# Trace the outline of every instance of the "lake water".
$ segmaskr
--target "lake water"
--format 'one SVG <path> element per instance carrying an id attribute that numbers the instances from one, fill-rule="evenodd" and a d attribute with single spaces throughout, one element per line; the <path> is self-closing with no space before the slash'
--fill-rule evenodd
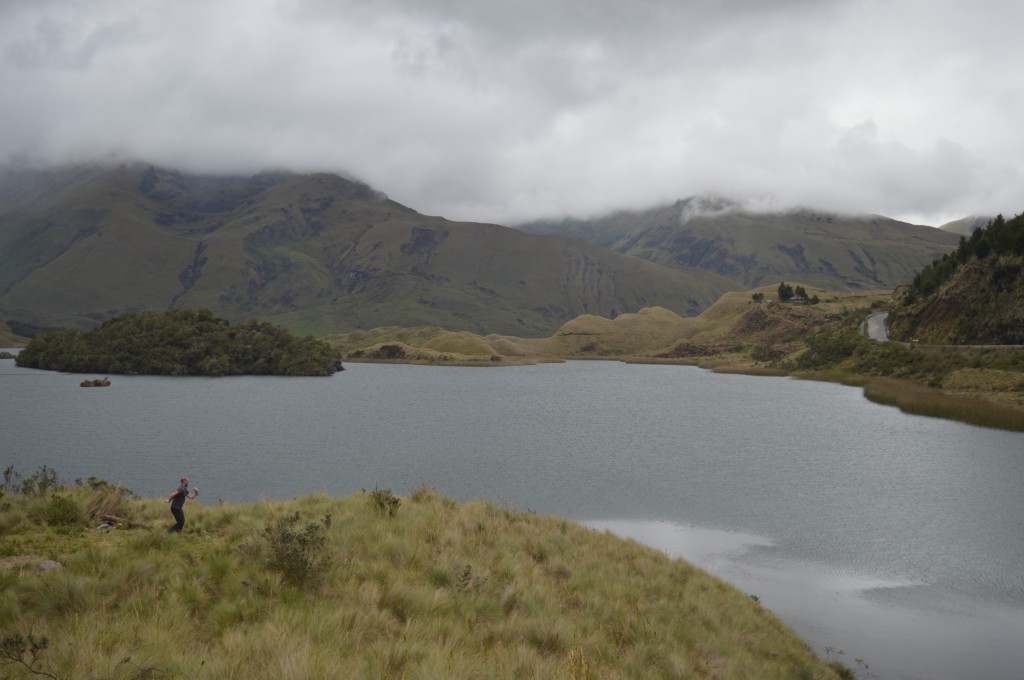
<path id="1" fill-rule="evenodd" d="M 829 647 L 851 668 L 860 657 L 870 666 L 868 678 L 1018 680 L 1024 676 L 1024 435 L 905 414 L 867 401 L 856 388 L 781 378 L 717 375 L 697 368 L 586 362 L 491 369 L 352 364 L 332 378 L 176 378 L 113 376 L 111 387 L 81 389 L 79 376 L 22 369 L 2 360 L 0 378 L 3 430 L 0 461 L 26 475 L 46 463 L 68 480 L 91 475 L 122 483 L 143 496 L 166 496 L 182 474 L 190 476 L 206 502 L 287 498 L 316 491 L 339 495 L 377 486 L 403 494 L 423 483 L 459 500 L 482 499 L 524 510 L 560 515 L 646 543 L 702 566 L 759 598 L 824 656 Z"/>

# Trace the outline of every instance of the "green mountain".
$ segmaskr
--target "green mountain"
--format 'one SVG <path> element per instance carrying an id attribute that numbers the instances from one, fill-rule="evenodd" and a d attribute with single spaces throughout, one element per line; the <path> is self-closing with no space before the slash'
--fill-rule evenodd
<path id="1" fill-rule="evenodd" d="M 519 227 L 528 233 L 555 234 L 578 239 L 667 266 L 703 269 L 727 277 L 748 288 L 784 281 L 794 281 L 830 290 L 867 290 L 893 287 L 908 282 L 925 265 L 956 247 L 958 236 L 929 227 L 905 223 L 879 216 L 852 216 L 809 211 L 778 213 L 755 213 L 742 210 L 739 205 L 722 199 L 692 198 L 650 210 L 618 213 L 597 219 L 530 223 Z"/>
<path id="2" fill-rule="evenodd" d="M 1008 220 L 999 215 L 986 226 L 975 230 L 969 238 L 963 236 L 957 249 L 926 267 L 908 285 L 897 290 L 888 322 L 892 338 L 903 340 L 914 339 L 927 344 L 1024 345 L 1024 214 Z"/>
<path id="3" fill-rule="evenodd" d="M 586 312 L 611 317 L 655 304 L 684 315 L 694 315 L 739 283 L 702 269 L 667 267 L 566 238 L 534 235 L 497 225 L 458 222 L 422 215 L 363 184 L 333 175 L 262 174 L 250 177 L 198 176 L 138 164 L 113 167 L 83 166 L 44 171 L 6 170 L 0 173 L 0 316 L 45 326 L 64 324 L 85 327 L 129 311 L 200 307 L 233 321 L 254 317 L 273 321 L 299 333 L 324 333 L 392 325 L 438 325 L 453 329 L 529 336 L 550 334 L 564 322 Z"/>

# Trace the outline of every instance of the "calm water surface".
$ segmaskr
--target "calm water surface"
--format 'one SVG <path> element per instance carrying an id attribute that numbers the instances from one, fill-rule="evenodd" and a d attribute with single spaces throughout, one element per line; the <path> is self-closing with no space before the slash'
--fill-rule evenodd
<path id="1" fill-rule="evenodd" d="M 144 496 L 167 495 L 181 474 L 189 474 L 207 502 L 287 498 L 316 491 L 343 495 L 376 485 L 404 493 L 423 483 L 460 500 L 477 499 L 564 516 L 638 540 L 694 562 L 757 596 L 824 655 L 826 646 L 846 652 L 838 658 L 854 668 L 859 656 L 877 678 L 1023 678 L 1024 662 L 1024 436 L 905 414 L 866 401 L 857 388 L 788 379 L 718 375 L 695 368 L 588 362 L 492 369 L 347 364 L 347 370 L 329 378 L 173 378 L 114 376 L 109 388 L 80 389 L 81 377 L 21 369 L 4 360 L 0 365 L 0 395 L 4 416 L 1 463 L 27 473 L 46 463 L 68 478 L 93 475 L 122 483 Z"/>

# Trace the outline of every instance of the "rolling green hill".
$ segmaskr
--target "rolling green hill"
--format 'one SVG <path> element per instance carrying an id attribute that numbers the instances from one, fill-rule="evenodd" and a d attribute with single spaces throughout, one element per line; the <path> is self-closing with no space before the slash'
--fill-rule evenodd
<path id="1" fill-rule="evenodd" d="M 231 321 L 254 317 L 273 321 L 299 333 L 324 333 L 392 325 L 436 325 L 459 330 L 543 336 L 581 313 L 613 316 L 657 304 L 684 315 L 695 314 L 739 283 L 704 270 L 666 267 L 569 239 L 534 235 L 496 225 L 453 222 L 419 213 L 390 200 L 368 186 L 333 175 L 262 174 L 251 177 L 192 176 L 141 164 L 112 167 L 84 166 L 45 171 L 6 171 L 0 174 L 0 315 L 40 325 L 87 326 L 128 311 L 202 306 Z"/>
<path id="2" fill-rule="evenodd" d="M 619 357 L 631 360 L 676 360 L 697 363 L 709 360 L 749 363 L 749 355 L 763 353 L 779 358 L 806 348 L 806 339 L 854 309 L 884 308 L 891 298 L 891 290 L 833 292 L 812 288 L 808 291 L 821 297 L 820 304 L 782 304 L 773 300 L 774 286 L 765 286 L 754 290 L 763 296 L 761 303 L 753 300 L 751 291 L 727 293 L 699 315 L 687 318 L 660 307 L 647 308 L 612 319 L 589 314 L 568 321 L 547 338 L 525 338 L 492 334 L 485 336 L 451 332 L 438 327 L 397 328 L 391 327 L 326 336 L 325 340 L 339 349 L 348 359 L 364 359 L 495 364 L 580 358 L 606 358 Z"/>
<path id="3" fill-rule="evenodd" d="M 892 287 L 909 282 L 920 268 L 956 247 L 958 235 L 873 215 L 853 216 L 807 211 L 780 213 L 750 213 L 727 201 L 694 198 L 646 211 L 622 212 L 598 219 L 531 223 L 519 227 L 531 233 L 556 234 L 575 238 L 664 265 L 676 267 L 697 267 L 732 279 L 747 289 L 784 280 L 795 280 L 829 290 L 868 290 Z"/>

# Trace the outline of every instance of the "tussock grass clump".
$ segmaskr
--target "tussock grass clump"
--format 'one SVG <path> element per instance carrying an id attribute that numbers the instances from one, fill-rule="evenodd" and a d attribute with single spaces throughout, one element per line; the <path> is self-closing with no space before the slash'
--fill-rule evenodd
<path id="1" fill-rule="evenodd" d="M 291 514 L 281 517 L 261 531 L 260 537 L 265 543 L 265 549 L 268 554 L 267 567 L 280 573 L 288 583 L 301 587 L 317 585 L 329 566 L 329 561 L 324 555 L 326 535 L 332 524 L 332 514 L 326 513 L 320 522 L 307 522 L 299 529 L 300 513 L 297 511 Z M 213 562 L 216 567 L 214 573 L 222 579 L 228 563 L 224 559 Z"/>
<path id="2" fill-rule="evenodd" d="M 71 527 L 82 523 L 85 517 L 84 513 L 75 501 L 65 495 L 53 494 L 40 512 L 40 517 L 47 525 L 57 527 Z"/>
<path id="3" fill-rule="evenodd" d="M 375 488 L 369 495 L 371 507 L 382 517 L 394 517 L 396 514 L 401 504 L 401 500 L 389 489 L 383 489 Z"/>
<path id="4" fill-rule="evenodd" d="M 18 520 L 2 538 L 19 556 L 0 558 L 0 636 L 34 634 L 50 641 L 33 663 L 58 678 L 129 678 L 146 668 L 152 677 L 231 678 L 656 678 L 834 678 L 838 675 L 775 617 L 744 594 L 686 563 L 635 543 L 563 520 L 476 502 L 460 504 L 424 486 L 404 498 L 393 517 L 368 505 L 366 493 L 340 498 L 318 496 L 248 505 L 193 505 L 184 535 L 166 535 L 166 507 L 157 500 L 127 499 L 131 516 L 156 528 L 106 531 L 76 527 L 74 534 L 61 534 L 43 524 Z M 64 566 L 44 574 L 29 566 L 14 568 L 12 561 L 46 554 Z M 315 579 L 294 579 L 285 563 L 296 553 L 306 557 Z M 0 666 L 0 674 L 29 678 L 29 671 L 12 663 Z M 0 514 L 15 513 L 30 499 L 17 495 Z"/>

